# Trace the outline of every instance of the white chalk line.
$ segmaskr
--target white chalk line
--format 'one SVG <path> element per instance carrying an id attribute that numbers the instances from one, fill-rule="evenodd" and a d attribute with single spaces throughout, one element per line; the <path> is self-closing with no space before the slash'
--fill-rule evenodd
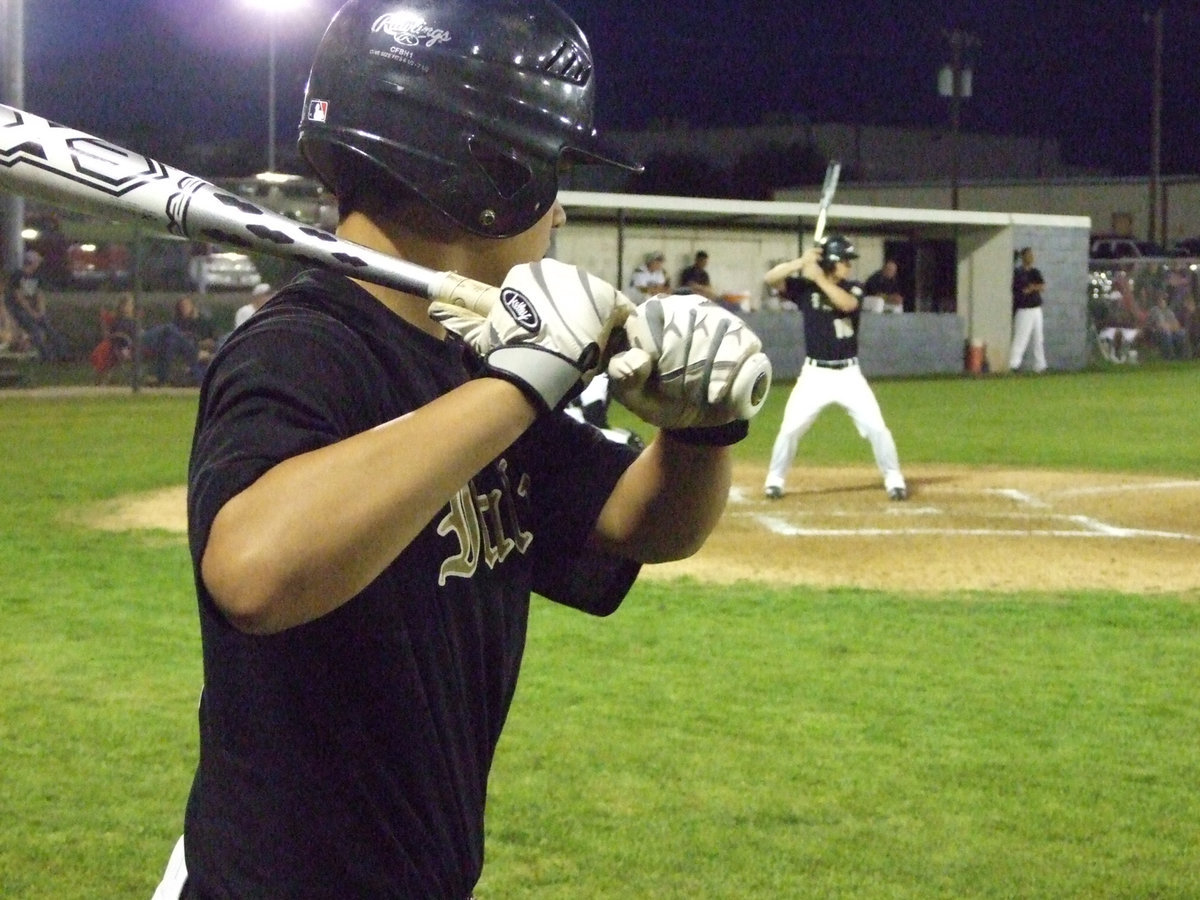
<path id="1" fill-rule="evenodd" d="M 1118 539 L 1149 538 L 1200 542 L 1200 535 L 1114 526 L 1082 516 L 1067 516 L 1057 517 L 1077 524 L 1081 528 L 1071 529 L 1045 528 L 923 528 L 906 527 L 890 528 L 875 527 L 853 528 L 821 528 L 796 525 L 773 516 L 750 513 L 750 517 L 771 533 L 784 537 L 902 537 L 906 536 L 1025 537 L 1100 538 Z"/>
<path id="2" fill-rule="evenodd" d="M 1143 484 L 1123 484 L 1119 485 L 1069 488 L 1047 492 L 1048 496 L 1064 497 L 1151 491 L 1162 491 L 1195 490 L 1200 489 L 1200 481 L 1190 480 L 1186 481 L 1171 481 Z"/>
<path id="3" fill-rule="evenodd" d="M 1077 527 L 990 527 L 960 528 L 870 526 L 857 528 L 805 526 L 779 516 L 754 512 L 734 513 L 754 519 L 767 531 L 783 537 L 924 537 L 928 536 L 1105 538 L 1110 539 L 1156 539 L 1200 542 L 1200 534 L 1125 527 L 1081 514 L 1059 514 L 1047 512 L 1016 512 L 990 511 L 981 513 L 959 510 L 950 514 L 983 518 L 990 521 L 1009 520 L 1069 523 Z M 1200 481 L 1165 481 L 1154 483 L 1088 487 L 1046 492 L 1051 496 L 1063 498 L 1135 491 L 1174 491 L 1200 488 Z M 934 517 L 947 514 L 941 507 L 926 504 L 919 506 L 906 504 L 902 506 L 893 505 L 880 513 L 838 510 L 817 513 L 823 520 L 874 517 L 880 514 L 891 517 Z M 965 497 L 982 494 L 1007 498 L 1030 510 L 1049 510 L 1053 506 L 1037 496 L 1015 488 L 985 488 L 977 492 L 963 491 L 938 492 Z M 747 503 L 750 499 L 745 489 L 733 487 L 729 498 L 736 504 Z M 815 515 L 801 511 L 798 516 Z M 758 502 L 778 502 L 756 498 Z"/>
<path id="4" fill-rule="evenodd" d="M 1015 489 L 995 488 L 990 489 L 983 489 L 982 493 L 1004 497 L 1026 505 L 1037 507 L 1048 508 L 1049 504 L 1028 493 Z"/>

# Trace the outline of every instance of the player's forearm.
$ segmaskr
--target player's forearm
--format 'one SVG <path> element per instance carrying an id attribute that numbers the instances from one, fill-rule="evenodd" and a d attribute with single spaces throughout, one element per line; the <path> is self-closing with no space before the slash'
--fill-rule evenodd
<path id="1" fill-rule="evenodd" d="M 726 505 L 731 481 L 731 456 L 728 448 L 692 446 L 671 438 L 668 433 L 660 433 L 621 478 L 601 513 L 596 529 L 596 543 L 610 552 L 646 563 L 663 562 L 686 558 L 698 550 L 715 527 Z"/>
<path id="2" fill-rule="evenodd" d="M 823 272 L 814 273 L 814 282 L 834 307 L 845 312 L 852 312 L 860 306 L 858 299 L 839 285 L 836 281 L 830 278 Z"/>
<path id="3" fill-rule="evenodd" d="M 771 288 L 779 289 L 789 276 L 799 273 L 804 264 L 803 257 L 798 258 L 778 264 L 766 272 L 763 279 Z"/>
<path id="4" fill-rule="evenodd" d="M 217 513 L 203 557 L 202 574 L 207 588 L 234 625 L 249 632 L 274 633 L 317 618 L 342 605 L 377 577 L 412 541 L 458 489 L 513 442 L 535 419 L 534 409 L 516 387 L 496 379 L 478 379 L 415 412 L 348 439 L 281 462 L 230 501 Z"/>

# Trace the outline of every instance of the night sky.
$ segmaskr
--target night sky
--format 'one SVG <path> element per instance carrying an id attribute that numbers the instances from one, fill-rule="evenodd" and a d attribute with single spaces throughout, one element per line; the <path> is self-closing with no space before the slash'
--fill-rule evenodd
<path id="1" fill-rule="evenodd" d="M 641 128 L 658 119 L 683 119 L 697 125 L 737 126 L 800 113 L 817 122 L 943 126 L 948 120 L 948 101 L 936 94 L 936 72 L 949 58 L 946 30 L 962 28 L 979 39 L 972 58 L 973 96 L 962 104 L 962 129 L 1058 137 L 1067 162 L 1141 176 L 1149 170 L 1152 31 L 1145 14 L 1151 0 L 1097 0 L 1049 3 L 1044 0 L 972 0 L 968 2 L 713 0 L 703 3 L 654 0 L 560 0 L 590 38 L 599 75 L 598 124 L 604 130 Z M 26 108 L 49 118 L 121 141 L 145 141 L 147 134 L 179 142 L 241 137 L 266 143 L 268 34 L 263 13 L 234 0 L 26 0 Z M 1200 41 L 1200 0 L 1166 0 L 1162 166 L 1165 174 L 1200 172 L 1200 68 L 1195 62 Z M 277 33 L 277 126 L 281 141 L 294 132 L 311 55 L 339 0 L 309 0 L 308 9 L 281 20 Z"/>

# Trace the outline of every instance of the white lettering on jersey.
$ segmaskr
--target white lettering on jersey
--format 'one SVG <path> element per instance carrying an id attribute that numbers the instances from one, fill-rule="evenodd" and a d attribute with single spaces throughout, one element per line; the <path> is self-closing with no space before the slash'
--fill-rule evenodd
<path id="1" fill-rule="evenodd" d="M 502 562 L 514 550 L 524 555 L 532 542 L 533 535 L 521 527 L 515 496 L 526 497 L 529 489 L 529 476 L 524 474 L 515 489 L 508 478 L 508 461 L 502 458 L 497 464 L 502 487 L 483 494 L 476 493 L 473 481 L 462 488 L 450 500 L 449 509 L 438 525 L 437 532 L 442 536 L 454 534 L 458 540 L 460 551 L 444 560 L 439 573 L 439 585 L 444 586 L 449 577 L 471 578 L 475 573 L 481 558 L 490 570 Z"/>

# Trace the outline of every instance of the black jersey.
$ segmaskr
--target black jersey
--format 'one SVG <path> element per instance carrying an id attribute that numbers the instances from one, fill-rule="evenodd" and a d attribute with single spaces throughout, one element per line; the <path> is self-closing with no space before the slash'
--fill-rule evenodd
<path id="1" fill-rule="evenodd" d="M 1025 292 L 1025 288 L 1030 285 L 1044 283 L 1044 279 L 1037 268 L 1029 268 L 1019 267 L 1014 270 L 1012 284 L 1013 310 L 1041 307 L 1043 299 L 1040 291 Z"/>
<path id="2" fill-rule="evenodd" d="M 789 276 L 784 283 L 784 296 L 796 304 L 803 317 L 806 356 L 810 358 L 822 360 L 844 360 L 858 356 L 858 336 L 863 288 L 859 282 L 846 280 L 838 284 L 860 302 L 853 312 L 838 310 L 814 282 L 799 276 Z"/>
<path id="3" fill-rule="evenodd" d="M 483 868 L 484 803 L 489 769 L 514 690 L 524 646 L 530 591 L 601 615 L 615 610 L 637 574 L 638 565 L 589 552 L 584 545 L 605 500 L 635 454 L 565 416 L 546 417 L 469 482 L 375 581 L 350 601 L 315 621 L 269 636 L 239 633 L 221 615 L 200 580 L 200 560 L 213 519 L 221 506 L 279 461 L 352 436 L 417 408 L 470 379 L 479 362 L 460 340 L 440 341 L 412 327 L 345 278 L 315 272 L 303 274 L 238 329 L 213 360 L 202 388 L 189 474 L 189 533 L 199 601 L 205 684 L 199 713 L 200 758 L 186 812 L 185 846 L 192 887 L 201 898 L 466 898 Z M 399 454 L 395 466 L 412 464 Z"/>

